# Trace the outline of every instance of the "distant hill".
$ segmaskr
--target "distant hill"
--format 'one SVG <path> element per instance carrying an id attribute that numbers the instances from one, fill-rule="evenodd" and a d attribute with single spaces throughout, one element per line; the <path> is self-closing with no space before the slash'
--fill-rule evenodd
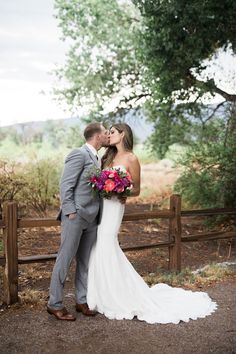
<path id="1" fill-rule="evenodd" d="M 59 119 L 55 120 L 39 121 L 35 121 L 15 124 L 3 127 L 0 127 L 0 132 L 3 132 L 10 128 L 15 129 L 18 134 L 25 133 L 34 131 L 37 132 L 46 133 L 51 126 L 53 127 L 57 126 L 57 127 L 65 130 L 69 128 L 78 125 L 82 131 L 85 125 L 78 117 L 71 117 L 73 118 Z M 145 141 L 152 131 L 152 125 L 144 120 L 144 118 L 135 118 L 129 114 L 125 120 L 132 128 L 135 135 L 141 143 Z"/>
<path id="2" fill-rule="evenodd" d="M 82 132 L 85 125 L 83 121 L 78 117 L 73 117 L 71 118 L 42 121 L 36 121 L 30 122 L 11 125 L 4 127 L 0 127 L 0 133 L 12 128 L 20 135 L 24 135 L 27 139 L 32 134 L 37 134 L 37 133 L 47 140 L 48 133 L 50 130 L 63 130 L 68 131 L 69 128 L 78 125 Z M 151 134 L 153 130 L 153 125 L 149 122 L 147 122 L 141 112 L 136 116 L 133 113 L 131 109 L 125 116 L 125 121 L 130 125 L 133 130 L 135 136 L 138 140 L 138 142 L 143 143 Z M 214 112 L 215 116 L 219 118 L 224 116 L 228 108 L 227 105 L 220 107 L 215 113 L 216 104 L 209 104 L 205 106 L 205 111 L 202 112 L 202 118 L 207 117 Z M 196 121 L 196 117 L 188 116 L 189 120 Z"/>

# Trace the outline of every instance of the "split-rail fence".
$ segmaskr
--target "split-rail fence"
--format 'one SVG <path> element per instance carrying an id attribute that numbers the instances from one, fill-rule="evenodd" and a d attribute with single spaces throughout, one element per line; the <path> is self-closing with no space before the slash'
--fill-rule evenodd
<path id="1" fill-rule="evenodd" d="M 169 269 L 175 271 L 181 271 L 181 246 L 182 242 L 191 242 L 211 240 L 228 239 L 236 238 L 236 231 L 220 232 L 211 232 L 192 235 L 182 237 L 181 226 L 181 217 L 194 216 L 208 216 L 215 215 L 236 214 L 236 209 L 225 209 L 185 210 L 181 210 L 181 195 L 171 195 L 169 209 L 130 213 L 124 213 L 123 222 L 147 219 L 155 219 L 160 218 L 169 220 L 169 225 L 168 240 L 165 242 L 161 242 L 143 245 L 128 247 L 121 247 L 125 251 L 134 251 L 153 248 L 168 247 L 169 253 Z M 18 301 L 18 265 L 55 260 L 56 254 L 39 255 L 29 256 L 18 256 L 18 230 L 24 228 L 47 227 L 60 226 L 60 222 L 54 218 L 18 218 L 17 203 L 13 201 L 4 203 L 3 212 L 3 217 L 0 221 L 0 229 L 3 229 L 4 254 L 0 259 L 0 266 L 4 266 L 4 303 L 11 304 Z"/>

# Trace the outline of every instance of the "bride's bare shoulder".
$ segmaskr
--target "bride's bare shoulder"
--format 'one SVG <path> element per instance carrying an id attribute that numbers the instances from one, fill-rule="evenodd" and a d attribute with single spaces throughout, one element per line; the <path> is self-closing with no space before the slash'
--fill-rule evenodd
<path id="1" fill-rule="evenodd" d="M 137 163 L 135 164 L 139 163 L 139 161 L 136 155 L 132 152 L 129 153 L 127 159 L 128 157 L 128 162 L 131 163 Z"/>

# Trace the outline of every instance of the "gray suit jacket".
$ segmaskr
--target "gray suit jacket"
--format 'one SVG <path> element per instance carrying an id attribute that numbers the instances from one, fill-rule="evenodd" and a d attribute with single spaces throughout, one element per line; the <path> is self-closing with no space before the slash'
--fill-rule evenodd
<path id="1" fill-rule="evenodd" d="M 98 214 L 100 206 L 100 197 L 92 195 L 92 190 L 88 183 L 89 181 L 89 176 L 93 168 L 100 168 L 96 158 L 89 148 L 85 144 L 80 148 L 72 150 L 66 158 L 64 169 L 61 179 L 60 186 L 61 208 L 61 212 L 65 215 L 77 212 L 85 219 L 89 222 L 92 222 Z M 58 217 L 60 220 L 60 213 Z"/>

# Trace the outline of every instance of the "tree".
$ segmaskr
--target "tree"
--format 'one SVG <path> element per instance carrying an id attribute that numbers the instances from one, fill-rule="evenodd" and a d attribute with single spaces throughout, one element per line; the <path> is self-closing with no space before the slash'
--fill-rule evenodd
<path id="1" fill-rule="evenodd" d="M 214 108 L 214 112 L 209 114 L 205 113 L 206 119 L 214 118 L 216 111 L 223 105 L 234 105 L 236 101 L 236 93 L 232 94 L 222 87 L 222 83 L 217 82 L 214 70 L 210 70 L 211 59 L 216 57 L 222 51 L 236 53 L 236 3 L 232 0 L 227 0 L 223 2 L 208 0 L 201 2 L 197 1 L 175 0 L 166 1 L 158 0 L 153 1 L 133 0 L 134 4 L 139 8 L 142 18 L 142 29 L 140 33 L 140 52 L 141 60 L 146 69 L 143 85 L 152 91 L 152 98 L 151 102 L 155 107 L 160 101 L 169 102 L 175 112 L 178 106 L 177 102 L 181 102 L 182 114 L 198 116 L 188 109 L 196 109 L 197 105 L 201 103 L 203 98 L 221 95 L 220 104 Z"/>
<path id="2" fill-rule="evenodd" d="M 220 142 L 222 150 L 226 147 L 231 154 L 236 154 L 235 138 L 236 130 L 236 118 L 235 113 L 236 93 L 229 91 L 217 78 L 216 73 L 212 68 L 212 61 L 223 52 L 236 53 L 236 2 L 232 0 L 221 2 L 213 0 L 198 1 L 174 0 L 132 0 L 133 6 L 130 1 L 120 0 L 102 1 L 91 0 L 75 1 L 56 0 L 56 8 L 65 39 L 70 39 L 72 43 L 65 67 L 58 72 L 59 77 L 66 80 L 64 89 L 56 91 L 74 106 L 88 105 L 98 117 L 106 111 L 106 103 L 113 101 L 114 106 L 113 113 L 127 112 L 126 109 L 143 107 L 145 113 L 154 124 L 154 132 L 149 141 L 153 150 L 163 157 L 170 145 L 174 143 L 193 145 L 197 150 L 196 143 L 205 144 L 212 143 L 208 152 L 213 151 L 213 145 L 220 143 L 213 136 L 220 133 L 220 126 L 224 129 Z M 236 201 L 236 179 L 229 175 L 224 181 L 224 192 L 230 187 L 234 197 L 229 201 L 227 192 L 223 198 L 225 205 L 232 205 L 232 200 Z M 219 103 L 211 107 L 205 104 L 206 98 L 211 99 L 219 95 Z"/>
<path id="3" fill-rule="evenodd" d="M 71 148 L 75 148 L 83 145 L 84 141 L 84 138 L 82 133 L 81 132 L 79 125 L 74 125 L 76 126 L 72 126 L 67 129 L 66 135 L 65 137 L 66 147 Z"/>
<path id="4" fill-rule="evenodd" d="M 236 95 L 225 91 L 215 80 L 213 71 L 207 71 L 211 63 L 205 61 L 212 58 L 221 50 L 231 50 L 235 52 L 236 44 L 236 3 L 232 0 L 228 0 L 220 3 L 213 0 L 187 2 L 183 0 L 158 1 L 133 0 L 134 7 L 130 0 L 95 1 L 97 0 L 70 1 L 56 0 L 57 17 L 65 39 L 70 39 L 71 46 L 65 67 L 57 72 L 59 77 L 65 80 L 63 89 L 55 91 L 61 96 L 67 99 L 70 104 L 75 107 L 88 105 L 93 112 L 93 117 L 99 118 L 107 109 L 106 105 L 112 101 L 113 105 L 112 114 L 120 113 L 130 108 L 138 108 L 146 101 L 146 112 L 150 119 L 156 123 L 158 119 L 163 132 L 164 124 L 156 109 L 163 102 L 163 116 L 171 114 L 176 116 L 172 129 L 172 141 L 177 142 L 183 135 L 179 134 L 180 128 L 189 116 L 198 116 L 201 110 L 201 117 L 198 123 L 205 125 L 205 117 L 208 121 L 208 117 L 200 103 L 202 98 L 206 96 L 220 94 L 223 100 L 215 111 L 227 102 L 234 103 Z M 181 100 L 186 104 L 176 105 L 176 99 Z M 190 126 L 186 131 L 188 140 Z M 185 101 L 195 98 L 193 103 Z M 169 135 L 169 124 L 165 132 Z M 160 125 L 156 124 L 155 134 Z M 214 112 L 209 114 L 214 117 Z"/>
<path id="5" fill-rule="evenodd" d="M 173 0 L 167 1 L 157 0 L 153 1 L 137 0 L 132 0 L 138 7 L 141 13 L 143 21 L 143 25 L 141 35 L 143 48 L 142 53 L 142 60 L 149 70 L 149 74 L 153 80 L 153 84 L 157 89 L 153 90 L 163 98 L 168 98 L 174 93 L 175 98 L 183 99 L 190 98 L 194 92 L 201 96 L 207 92 L 213 95 L 217 93 L 229 102 L 235 102 L 236 98 L 236 94 L 231 94 L 220 88 L 216 83 L 213 76 L 209 76 L 203 81 L 200 76 L 206 71 L 207 64 L 205 60 L 210 59 L 216 54 L 218 49 L 226 50 L 230 47 L 235 54 L 236 52 L 236 3 L 232 0 L 226 0 L 222 2 L 212 0 L 200 1 Z"/>
<path id="6" fill-rule="evenodd" d="M 79 2 L 76 0 L 67 1 L 63 0 L 56 0 L 55 5 L 60 26 L 62 30 L 64 40 L 69 39 L 71 44 L 66 63 L 64 67 L 57 71 L 58 77 L 63 81 L 63 88 L 54 90 L 59 96 L 59 98 L 63 97 L 76 110 L 81 106 L 88 107 L 90 111 L 94 112 L 98 115 L 109 111 L 108 103 L 113 102 L 113 114 L 119 111 L 119 113 L 129 108 L 138 106 L 136 102 L 148 94 L 142 91 L 141 83 L 142 67 L 136 56 L 137 32 L 137 28 L 140 24 L 138 17 L 139 13 L 135 8 L 131 1 L 101 0 L 84 0 Z"/>
<path id="7" fill-rule="evenodd" d="M 236 165 L 236 138 L 232 142 L 227 136 L 227 127 L 233 112 L 225 112 L 226 118 L 228 115 L 228 120 L 219 119 L 218 121 L 212 122 L 209 130 L 208 128 L 202 142 L 198 141 L 191 145 L 181 162 L 185 168 L 184 172 L 175 185 L 175 190 L 178 191 L 191 206 L 212 207 L 235 207 L 235 187 Z"/>
<path id="8" fill-rule="evenodd" d="M 216 203 L 221 202 L 226 206 L 236 206 L 236 180 L 234 170 L 231 162 L 236 154 L 236 93 L 229 92 L 217 79 L 214 71 L 209 69 L 211 60 L 224 50 L 236 54 L 236 3 L 232 0 L 227 0 L 223 2 L 216 2 L 212 0 L 188 2 L 184 0 L 156 1 L 134 0 L 141 13 L 143 21 L 143 26 L 140 38 L 142 61 L 147 69 L 144 83 L 152 90 L 152 101 L 148 103 L 152 108 L 150 118 L 156 125 L 156 130 L 151 139 L 155 139 L 155 134 L 160 128 L 163 139 L 173 136 L 169 139 L 169 143 L 183 139 L 191 132 L 190 139 L 194 149 L 189 156 L 187 165 L 188 169 L 187 178 L 183 178 L 182 191 L 187 181 L 192 181 L 192 190 L 200 180 L 207 184 L 206 176 L 218 176 L 215 185 L 221 183 L 221 194 L 219 194 L 219 188 L 215 188 L 214 198 Z M 218 104 L 212 107 L 212 111 L 203 102 L 206 97 L 211 98 L 220 95 Z M 162 111 L 158 118 L 152 113 L 160 102 Z M 197 160 L 198 172 L 191 168 L 194 160 Z M 187 119 L 190 123 L 183 132 L 183 122 Z M 208 182 L 214 185 L 214 179 L 210 178 Z M 196 192 L 194 198 L 201 193 L 195 188 Z M 219 135 L 221 139 L 214 137 L 215 132 Z M 221 114 L 217 113 L 223 106 L 224 108 Z M 183 134 L 179 134 L 180 125 Z M 220 155 L 223 159 L 217 156 L 216 152 Z M 231 168 L 226 168 L 227 164 Z"/>

